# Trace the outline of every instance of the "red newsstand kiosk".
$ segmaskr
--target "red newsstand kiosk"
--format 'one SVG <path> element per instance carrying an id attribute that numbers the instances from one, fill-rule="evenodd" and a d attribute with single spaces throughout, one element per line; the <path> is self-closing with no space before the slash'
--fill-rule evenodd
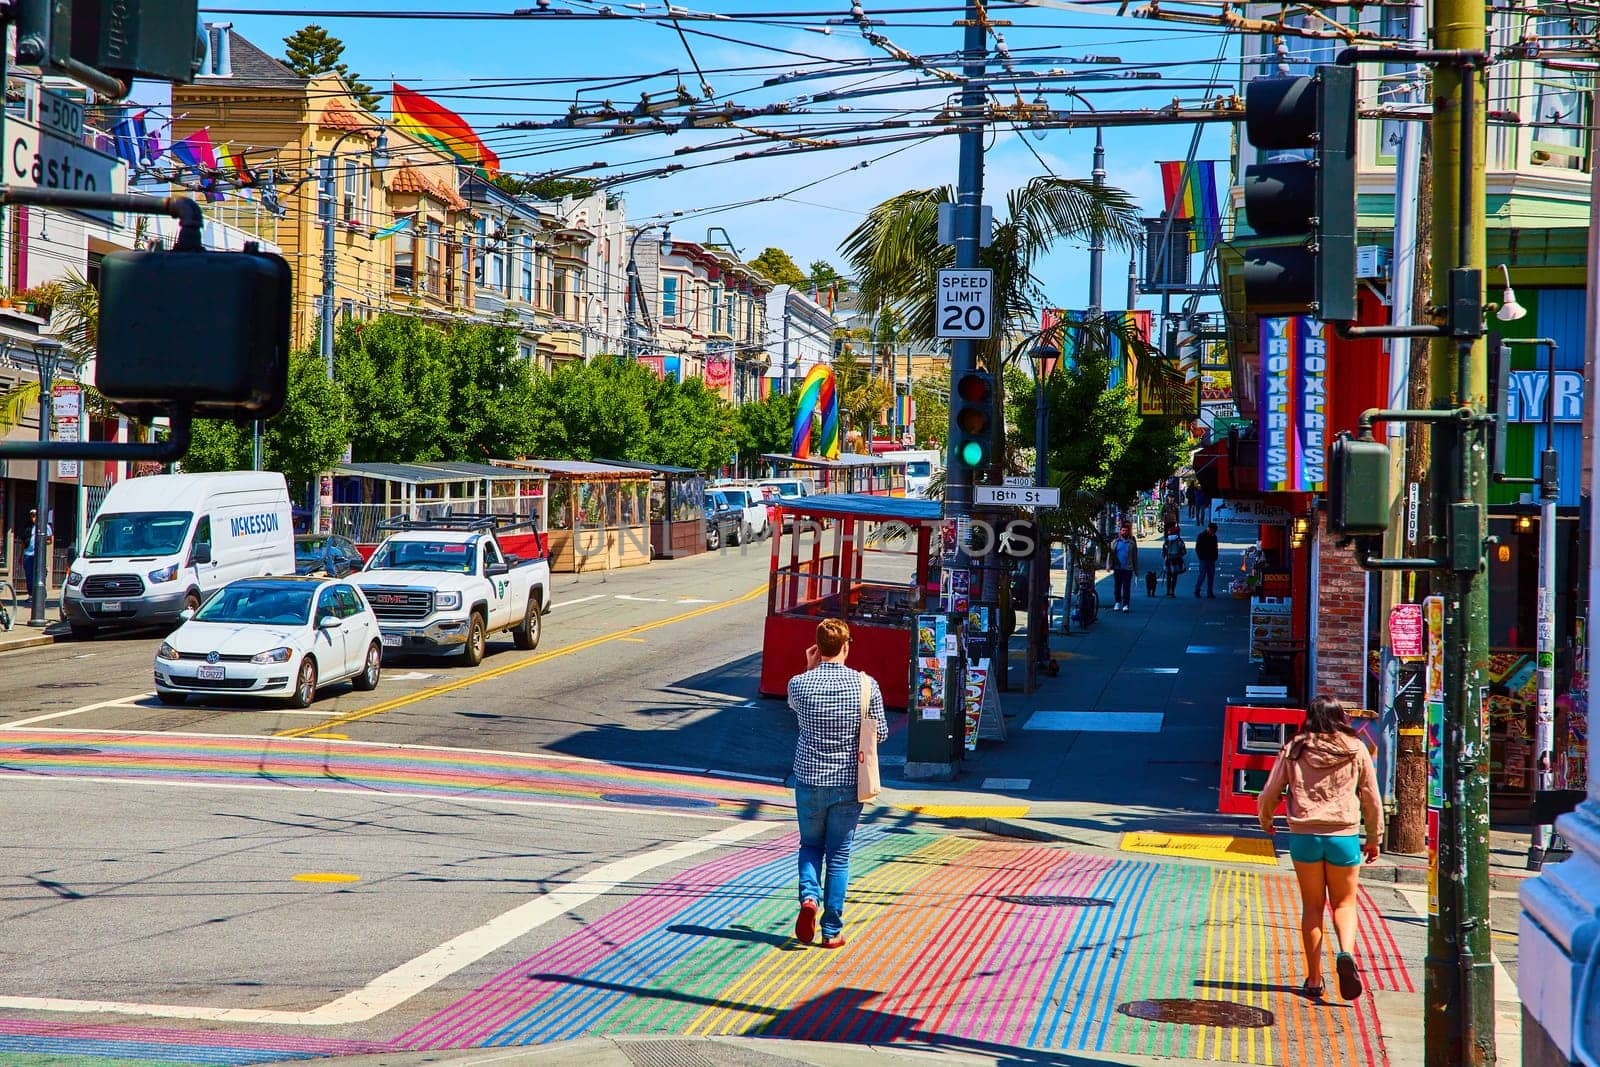
<path id="1" fill-rule="evenodd" d="M 815 642 L 816 626 L 827 617 L 843 618 L 850 626 L 852 642 L 849 664 L 877 679 L 887 706 L 906 708 L 916 614 L 937 609 L 937 553 L 940 502 L 880 496 L 837 494 L 791 499 L 780 506 L 783 516 L 794 516 L 791 530 L 781 533 L 787 523 L 774 519 L 768 601 L 759 689 L 764 696 L 786 696 L 789 679 L 805 670 L 805 650 Z"/>

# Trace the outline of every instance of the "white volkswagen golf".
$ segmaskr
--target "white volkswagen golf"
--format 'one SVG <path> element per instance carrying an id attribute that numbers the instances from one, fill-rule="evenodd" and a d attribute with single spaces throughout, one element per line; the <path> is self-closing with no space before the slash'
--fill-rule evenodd
<path id="1" fill-rule="evenodd" d="M 287 698 L 295 708 L 310 706 L 321 686 L 349 678 L 358 691 L 376 688 L 382 667 L 379 624 L 361 591 L 347 581 L 302 577 L 263 577 L 237 580 L 223 587 L 162 643 L 155 656 L 154 679 L 158 698 L 164 703 L 181 704 L 189 695 Z"/>

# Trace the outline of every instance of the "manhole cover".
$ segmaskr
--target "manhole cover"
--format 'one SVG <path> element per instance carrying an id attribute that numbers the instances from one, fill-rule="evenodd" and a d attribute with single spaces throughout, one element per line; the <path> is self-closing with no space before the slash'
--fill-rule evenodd
<path id="1" fill-rule="evenodd" d="M 1268 1010 L 1248 1005 L 1218 1000 L 1186 998 L 1169 998 L 1132 1001 L 1118 1005 L 1117 1012 L 1134 1018 L 1177 1025 L 1199 1025 L 1229 1028 L 1264 1028 L 1274 1024 L 1274 1014 Z"/>
<path id="2" fill-rule="evenodd" d="M 97 748 L 80 746 L 37 746 L 20 749 L 20 753 L 53 756 L 70 756 L 99 754 L 101 750 Z"/>
<path id="3" fill-rule="evenodd" d="M 90 681 L 59 681 L 36 684 L 36 688 L 51 690 L 62 690 L 95 687 L 98 683 Z"/>
<path id="4" fill-rule="evenodd" d="M 610 802 L 658 807 L 703 809 L 716 807 L 716 801 L 697 798 L 650 794 L 613 793 L 601 795 L 600 799 Z"/>
<path id="5" fill-rule="evenodd" d="M 1111 906 L 1116 902 L 1101 898 L 1074 896 L 1026 895 L 1004 894 L 997 897 L 1001 902 L 1025 906 L 1052 907 L 1088 907 Z"/>

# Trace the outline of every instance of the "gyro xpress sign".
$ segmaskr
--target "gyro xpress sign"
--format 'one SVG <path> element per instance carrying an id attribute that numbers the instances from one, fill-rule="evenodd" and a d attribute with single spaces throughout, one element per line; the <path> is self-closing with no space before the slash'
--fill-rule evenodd
<path id="1" fill-rule="evenodd" d="M 1264 491 L 1297 492 L 1321 492 L 1325 486 L 1328 405 L 1326 385 L 1327 349 L 1323 324 L 1307 316 L 1261 318 L 1260 451 L 1260 480 Z"/>

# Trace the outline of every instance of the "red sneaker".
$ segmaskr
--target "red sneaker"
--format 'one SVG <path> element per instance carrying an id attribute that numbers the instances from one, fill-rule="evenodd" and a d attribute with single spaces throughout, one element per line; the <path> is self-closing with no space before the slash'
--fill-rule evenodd
<path id="1" fill-rule="evenodd" d="M 841 934 L 833 937 L 824 939 L 821 946 L 826 949 L 838 949 L 844 947 L 846 943 L 845 938 Z"/>
<path id="2" fill-rule="evenodd" d="M 802 943 L 808 944 L 812 942 L 815 936 L 818 905 L 816 901 L 809 899 L 805 899 L 801 903 L 795 926 L 795 938 Z"/>

